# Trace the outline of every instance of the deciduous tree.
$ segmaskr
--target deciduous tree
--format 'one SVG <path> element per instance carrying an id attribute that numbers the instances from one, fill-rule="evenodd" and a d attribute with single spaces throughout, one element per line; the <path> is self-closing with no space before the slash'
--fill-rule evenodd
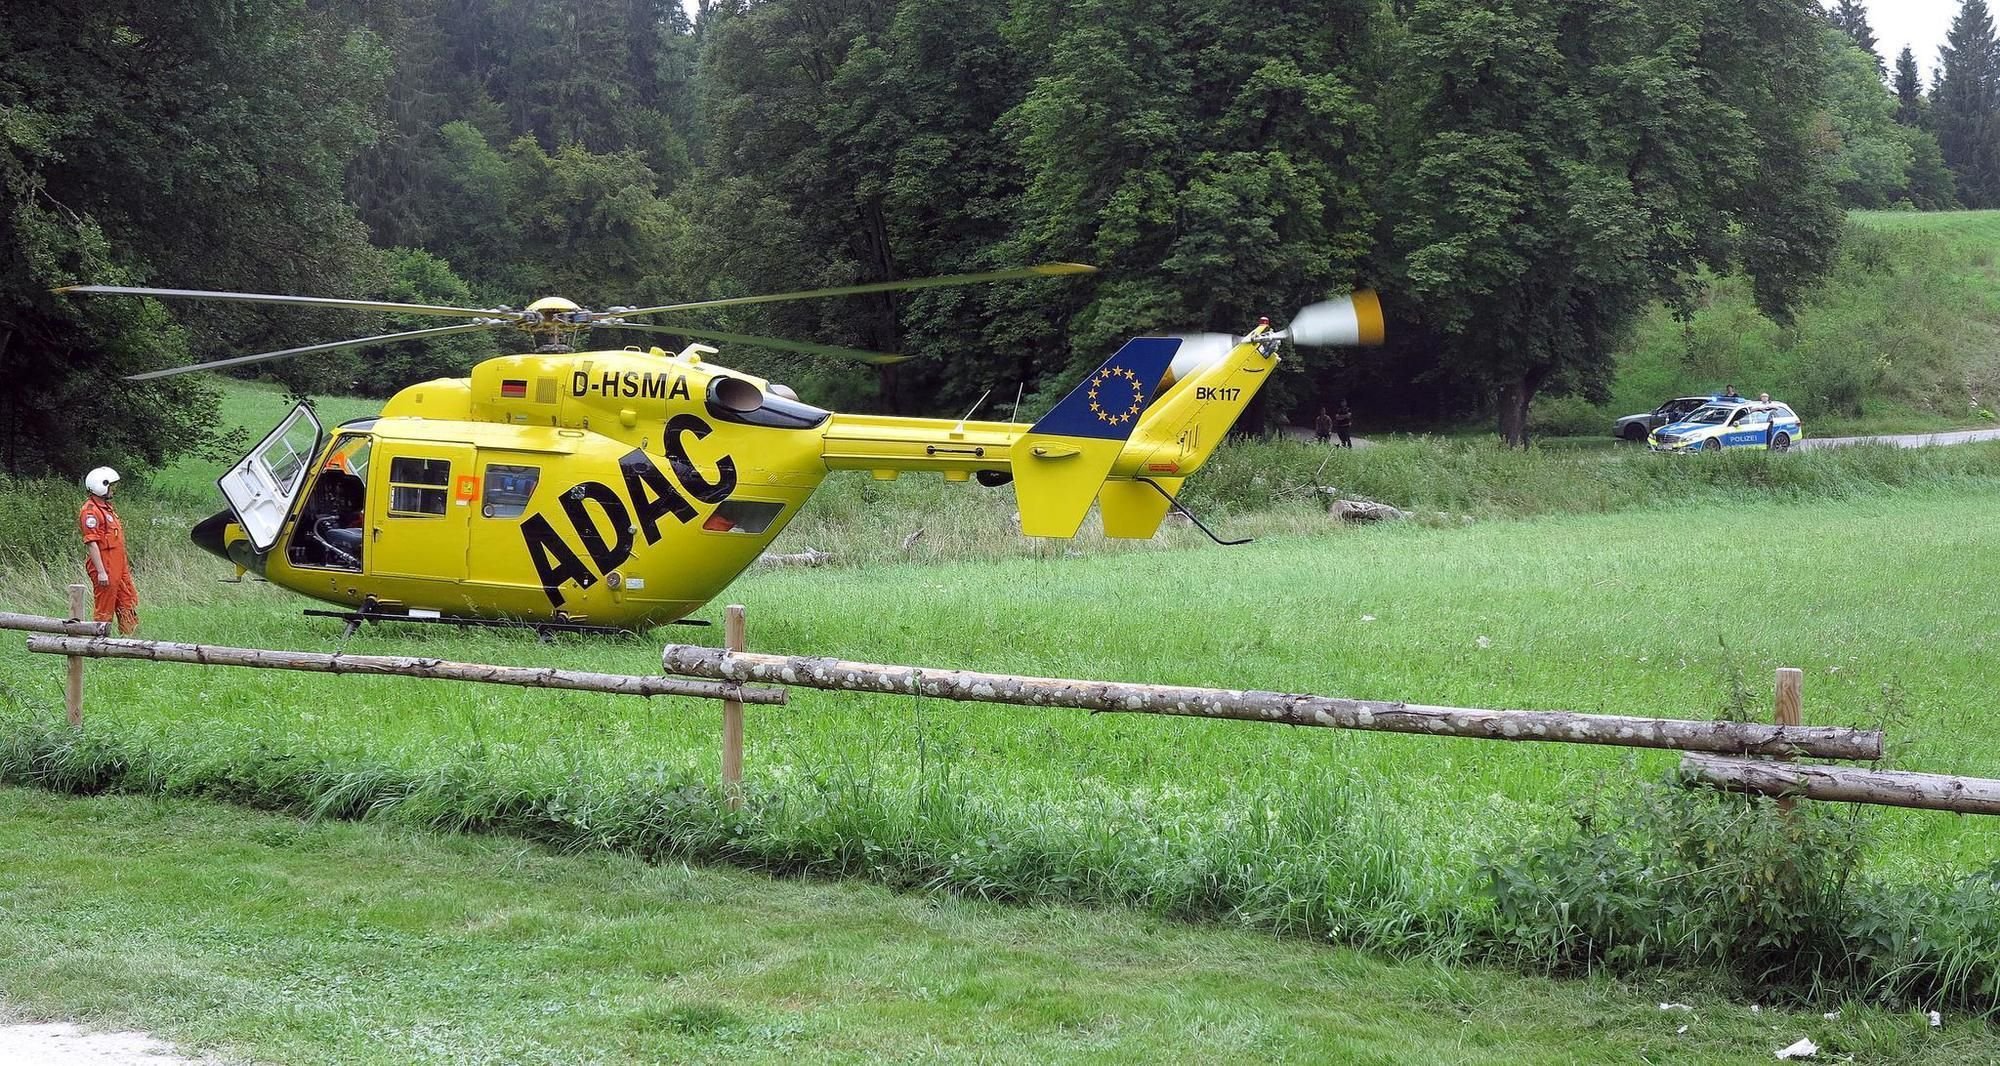
<path id="1" fill-rule="evenodd" d="M 204 356 L 306 342 L 312 323 L 232 305 L 176 306 L 181 327 L 158 306 L 139 301 L 52 297 L 50 286 L 94 282 L 299 292 L 357 291 L 377 262 L 341 190 L 342 170 L 373 132 L 385 61 L 375 38 L 297 0 L 203 0 L 171 6 L 122 0 L 60 0 L 0 7 L 0 202 L 0 398 L 0 460 L 12 473 L 77 472 L 102 463 L 160 463 L 201 443 L 212 420 L 212 392 L 187 379 L 134 385 L 120 375 Z"/>
<path id="2" fill-rule="evenodd" d="M 1687 302 L 1703 268 L 1747 270 L 1766 313 L 1782 316 L 1799 293 L 1824 273 L 1836 243 L 1840 216 L 1828 167 L 1819 104 L 1826 66 L 1817 20 L 1802 4 L 1710 2 L 1663 5 L 1627 0 L 1414 0 L 1409 9 L 1393 96 L 1415 115 L 1400 131 L 1391 211 L 1407 316 L 1440 349 L 1446 370 L 1497 394 L 1501 434 L 1511 444 L 1526 444 L 1529 404 L 1545 388 L 1600 395 L 1611 368 L 1611 352 L 1637 314 L 1652 299 Z"/>

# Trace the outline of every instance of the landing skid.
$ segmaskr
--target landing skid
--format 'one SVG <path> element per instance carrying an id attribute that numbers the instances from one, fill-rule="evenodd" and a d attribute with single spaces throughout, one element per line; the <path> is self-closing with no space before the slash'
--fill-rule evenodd
<path id="1" fill-rule="evenodd" d="M 342 619 L 347 624 L 343 636 L 352 636 L 364 622 L 417 623 L 442 624 L 458 626 L 510 629 L 531 629 L 543 640 L 553 633 L 573 633 L 602 636 L 631 635 L 633 630 L 615 627 L 590 625 L 572 622 L 527 622 L 439 615 L 424 616 L 395 612 L 361 610 L 355 611 L 342 611 L 309 609 L 302 612 L 306 616 Z M 698 626 L 709 626 L 710 622 L 698 619 L 680 619 L 671 624 Z"/>

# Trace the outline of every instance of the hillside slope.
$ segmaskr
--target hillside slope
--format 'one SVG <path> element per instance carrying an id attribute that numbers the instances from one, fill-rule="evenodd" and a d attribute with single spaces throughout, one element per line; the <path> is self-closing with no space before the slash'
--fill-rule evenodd
<path id="1" fill-rule="evenodd" d="M 1609 404 L 1596 406 L 1578 398 L 1550 398 L 1536 404 L 1542 433 L 1602 435 L 1614 416 L 1648 410 L 1671 396 L 1717 391 L 1731 383 L 1747 396 L 1767 391 L 1801 410 L 1814 436 L 1865 430 L 1881 432 L 1989 424 L 2000 401 L 2000 267 L 1994 260 L 2000 244 L 2000 211 L 1969 212 L 1857 212 L 1851 215 L 1836 268 L 1826 284 L 1805 302 L 1790 325 L 1777 324 L 1756 312 L 1748 279 L 1736 276 L 1711 279 L 1690 319 L 1682 321 L 1658 307 L 1641 322 L 1619 358 Z"/>

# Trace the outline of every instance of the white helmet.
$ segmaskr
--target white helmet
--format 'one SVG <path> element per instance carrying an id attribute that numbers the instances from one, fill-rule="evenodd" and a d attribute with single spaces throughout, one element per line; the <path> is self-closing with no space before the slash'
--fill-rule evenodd
<path id="1" fill-rule="evenodd" d="M 93 495 L 103 497 L 108 495 L 111 485 L 120 480 L 120 475 L 111 467 L 99 467 L 90 471 L 83 479 L 83 485 Z"/>

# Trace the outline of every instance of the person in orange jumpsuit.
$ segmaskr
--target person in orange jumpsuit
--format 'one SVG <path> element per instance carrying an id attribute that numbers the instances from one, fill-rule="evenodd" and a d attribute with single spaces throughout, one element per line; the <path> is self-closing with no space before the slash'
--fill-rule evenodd
<path id="1" fill-rule="evenodd" d="M 110 467 L 100 467 L 91 471 L 83 480 L 89 495 L 79 512 L 79 527 L 86 550 L 85 569 L 94 589 L 94 620 L 108 623 L 115 617 L 121 634 L 133 634 L 138 628 L 137 593 L 130 567 L 122 524 L 110 501 L 119 475 Z"/>

